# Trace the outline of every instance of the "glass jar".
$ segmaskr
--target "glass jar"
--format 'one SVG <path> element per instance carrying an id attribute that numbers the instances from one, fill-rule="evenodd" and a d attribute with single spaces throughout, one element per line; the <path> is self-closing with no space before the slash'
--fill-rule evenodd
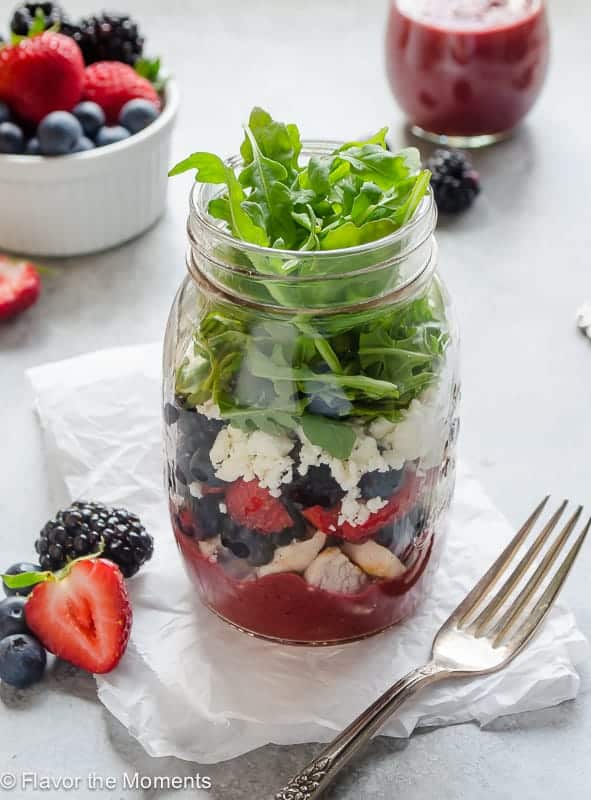
<path id="1" fill-rule="evenodd" d="M 193 189 L 189 221 L 188 273 L 174 301 L 165 338 L 164 409 L 168 491 L 172 526 L 188 572 L 202 601 L 222 619 L 251 634 L 288 643 L 330 644 L 358 639 L 385 629 L 411 614 L 429 587 L 444 539 L 445 517 L 454 485 L 454 444 L 457 431 L 457 334 L 447 294 L 437 273 L 436 206 L 429 192 L 409 224 L 383 239 L 350 249 L 308 252 L 272 250 L 236 240 L 206 210 L 219 187 L 204 185 Z M 304 156 L 331 152 L 335 143 L 306 143 Z"/>
<path id="2" fill-rule="evenodd" d="M 549 58 L 549 32 L 544 0 L 404 0 L 391 0 L 386 40 L 386 59 L 388 76 L 394 96 L 409 119 L 414 134 L 431 141 L 459 147 L 476 147 L 490 144 L 507 137 L 523 119 L 535 102 L 543 86 Z"/>

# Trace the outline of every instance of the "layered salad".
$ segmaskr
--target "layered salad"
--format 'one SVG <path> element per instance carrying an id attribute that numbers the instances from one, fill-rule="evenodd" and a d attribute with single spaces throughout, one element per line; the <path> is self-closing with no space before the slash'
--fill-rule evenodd
<path id="1" fill-rule="evenodd" d="M 451 492 L 454 398 L 453 334 L 447 321 L 445 295 L 436 277 L 389 303 L 387 292 L 398 281 L 392 266 L 375 302 L 355 304 L 352 278 L 307 289 L 312 308 L 323 291 L 333 292 L 336 307 L 308 314 L 298 293 L 298 308 L 288 308 L 292 295 L 270 280 L 266 288 L 272 301 L 267 306 L 208 288 L 182 290 L 171 318 L 174 360 L 165 390 L 164 411 L 171 515 L 178 544 L 205 603 L 225 619 L 250 632 L 285 641 L 318 643 L 351 640 L 379 631 L 408 615 L 421 597 L 426 569 L 437 541 L 436 529 Z M 237 239 L 291 254 L 278 269 L 292 268 L 292 275 L 311 270 L 310 262 L 300 263 L 294 251 L 318 251 L 317 270 L 323 270 L 323 253 L 381 241 L 410 223 L 427 196 L 430 174 L 420 168 L 416 151 L 389 152 L 385 144 L 385 130 L 365 142 L 353 142 L 301 164 L 298 128 L 281 124 L 256 108 L 247 127 L 239 173 L 213 154 L 195 153 L 172 171 L 197 170 L 197 180 L 222 185 L 222 192 L 209 202 L 209 214 Z M 251 257 L 250 275 L 269 274 L 269 261 Z"/>

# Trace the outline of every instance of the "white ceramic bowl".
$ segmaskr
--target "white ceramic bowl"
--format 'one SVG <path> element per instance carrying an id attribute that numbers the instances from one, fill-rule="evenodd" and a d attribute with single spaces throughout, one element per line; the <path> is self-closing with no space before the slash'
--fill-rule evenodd
<path id="1" fill-rule="evenodd" d="M 171 135 L 179 104 L 178 89 L 172 80 L 166 86 L 163 110 L 157 119 L 141 132 L 121 142 L 106 147 L 64 157 L 18 156 L 0 154 L 0 250 L 43 256 L 70 256 L 100 251 L 120 244 L 142 233 L 156 221 L 165 210 Z"/>

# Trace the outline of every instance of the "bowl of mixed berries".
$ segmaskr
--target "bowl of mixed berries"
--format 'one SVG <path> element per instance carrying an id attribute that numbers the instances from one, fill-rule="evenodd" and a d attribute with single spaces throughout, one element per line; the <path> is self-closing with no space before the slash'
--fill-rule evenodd
<path id="1" fill-rule="evenodd" d="M 164 212 L 171 135 L 178 106 L 176 83 L 162 75 L 160 60 L 146 57 L 145 41 L 136 21 L 128 15 L 100 12 L 74 21 L 61 6 L 53 2 L 21 3 L 11 14 L 8 35 L 0 35 L 0 182 L 3 189 L 0 204 L 0 249 L 46 256 L 70 256 L 99 251 L 123 243 L 148 229 Z"/>

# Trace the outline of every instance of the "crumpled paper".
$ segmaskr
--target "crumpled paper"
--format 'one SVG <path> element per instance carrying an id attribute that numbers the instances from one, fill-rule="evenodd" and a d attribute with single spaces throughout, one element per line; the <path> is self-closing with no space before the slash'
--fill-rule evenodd
<path id="1" fill-rule="evenodd" d="M 128 507 L 139 514 L 155 538 L 155 557 L 129 584 L 134 610 L 134 624 L 129 648 L 116 671 L 97 678 L 99 698 L 152 756 L 173 756 L 206 764 L 226 760 L 268 743 L 289 744 L 330 740 L 396 679 L 428 659 L 433 634 L 513 534 L 510 526 L 461 462 L 447 545 L 431 596 L 411 620 L 382 635 L 355 644 L 325 648 L 295 648 L 257 640 L 230 628 L 199 604 L 186 577 L 169 524 L 162 477 L 160 402 L 160 346 L 153 345 L 102 351 L 29 371 L 46 443 L 49 473 L 55 479 L 56 505 L 81 497 Z M 541 633 L 507 669 L 486 679 L 452 682 L 428 689 L 404 706 L 383 732 L 389 736 L 407 737 L 417 725 L 443 725 L 475 720 L 483 725 L 502 715 L 552 706 L 575 696 L 580 682 L 574 665 L 587 655 L 587 644 L 568 609 L 558 605 L 551 613 Z"/>

